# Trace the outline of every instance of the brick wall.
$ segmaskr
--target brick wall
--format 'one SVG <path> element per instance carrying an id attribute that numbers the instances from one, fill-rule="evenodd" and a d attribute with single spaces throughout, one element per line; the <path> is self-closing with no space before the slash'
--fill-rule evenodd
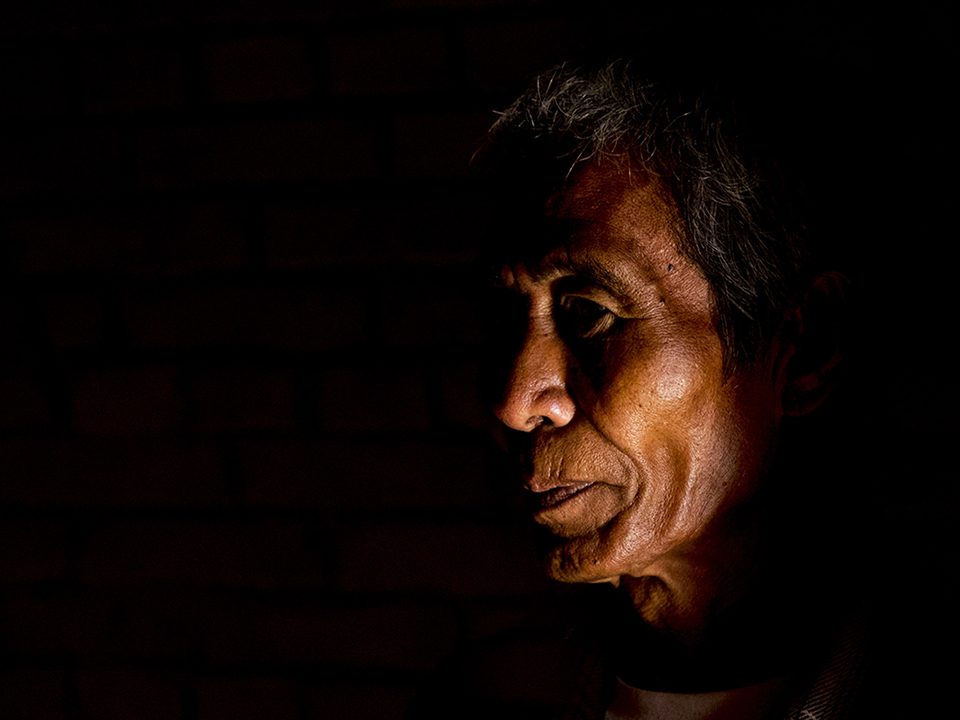
<path id="1" fill-rule="evenodd" d="M 576 49 L 589 49 L 634 31 L 609 2 L 585 6 L 529 0 L 362 0 L 358 2 L 147 2 L 133 10 L 52 0 L 4 10 L 0 63 L 4 129 L 0 142 L 0 338 L 0 717 L 39 720 L 396 718 L 422 675 L 466 639 L 510 625 L 561 592 L 540 582 L 526 530 L 516 522 L 487 441 L 476 386 L 478 345 L 482 339 L 468 287 L 481 207 L 465 165 L 478 136 L 530 73 Z M 871 70 L 877 46 L 868 22 L 862 37 L 847 30 L 837 45 Z M 953 27 L 932 8 L 918 15 L 917 32 L 946 47 Z M 654 38 L 668 20 L 664 12 L 649 15 L 638 36 Z M 911 149 L 923 163 L 931 141 L 913 136 Z M 687 8 L 710 21 L 724 13 Z"/>

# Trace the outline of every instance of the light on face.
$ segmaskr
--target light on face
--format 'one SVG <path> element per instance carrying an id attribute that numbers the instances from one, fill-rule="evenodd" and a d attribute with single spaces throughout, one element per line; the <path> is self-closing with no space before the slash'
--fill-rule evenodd
<path id="1" fill-rule="evenodd" d="M 665 373 L 658 378 L 655 388 L 655 392 L 658 398 L 664 401 L 669 402 L 678 400 L 684 396 L 689 385 L 689 376 L 684 372 L 673 370 L 675 371 Z"/>

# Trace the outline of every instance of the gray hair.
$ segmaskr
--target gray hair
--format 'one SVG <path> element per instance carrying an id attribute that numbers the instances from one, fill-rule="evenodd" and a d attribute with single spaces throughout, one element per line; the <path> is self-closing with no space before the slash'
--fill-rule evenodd
<path id="1" fill-rule="evenodd" d="M 499 115 L 476 159 L 478 166 L 492 168 L 493 176 L 515 188 L 535 186 L 538 193 L 547 194 L 561 188 L 578 167 L 588 163 L 623 162 L 653 177 L 676 209 L 678 250 L 701 270 L 712 288 L 716 320 L 728 368 L 753 361 L 762 353 L 801 286 L 810 261 L 803 239 L 803 228 L 795 216 L 797 197 L 787 190 L 784 177 L 762 152 L 749 151 L 742 109 L 710 88 L 693 90 L 678 82 L 655 82 L 637 74 L 630 62 L 620 60 L 593 66 L 560 65 L 536 77 L 524 93 Z"/>

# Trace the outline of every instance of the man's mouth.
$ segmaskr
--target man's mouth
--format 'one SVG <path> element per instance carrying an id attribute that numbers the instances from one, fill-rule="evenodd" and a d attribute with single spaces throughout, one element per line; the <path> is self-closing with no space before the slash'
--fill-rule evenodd
<path id="1" fill-rule="evenodd" d="M 552 509 L 576 497 L 596 484 L 593 482 L 573 482 L 557 487 L 552 488 L 542 491 L 532 491 L 532 498 L 536 511 L 542 511 Z"/>

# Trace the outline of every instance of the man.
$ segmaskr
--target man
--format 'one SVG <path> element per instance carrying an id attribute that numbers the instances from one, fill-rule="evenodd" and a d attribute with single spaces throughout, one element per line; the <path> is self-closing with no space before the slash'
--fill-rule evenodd
<path id="1" fill-rule="evenodd" d="M 869 487 L 879 478 L 864 459 L 870 419 L 849 414 L 863 401 L 855 384 L 843 382 L 852 344 L 850 281 L 830 205 L 819 200 L 804 181 L 813 162 L 808 144 L 768 123 L 778 114 L 748 98 L 675 81 L 654 83 L 627 61 L 586 66 L 562 65 L 539 77 L 493 126 L 477 162 L 499 190 L 490 250 L 497 299 L 491 391 L 502 443 L 515 462 L 534 522 L 542 529 L 546 572 L 556 580 L 611 588 L 565 630 L 467 658 L 426 694 L 420 717 L 736 718 L 740 719 L 874 717 L 879 709 L 930 709 L 930 696 L 896 693 L 878 700 L 878 687 L 907 682 L 906 645 L 893 633 L 878 641 L 878 624 L 892 606 L 877 603 L 873 559 L 889 551 L 877 539 Z M 872 651 L 886 641 L 894 644 L 887 656 Z M 864 434 L 849 432 L 854 417 Z"/>

